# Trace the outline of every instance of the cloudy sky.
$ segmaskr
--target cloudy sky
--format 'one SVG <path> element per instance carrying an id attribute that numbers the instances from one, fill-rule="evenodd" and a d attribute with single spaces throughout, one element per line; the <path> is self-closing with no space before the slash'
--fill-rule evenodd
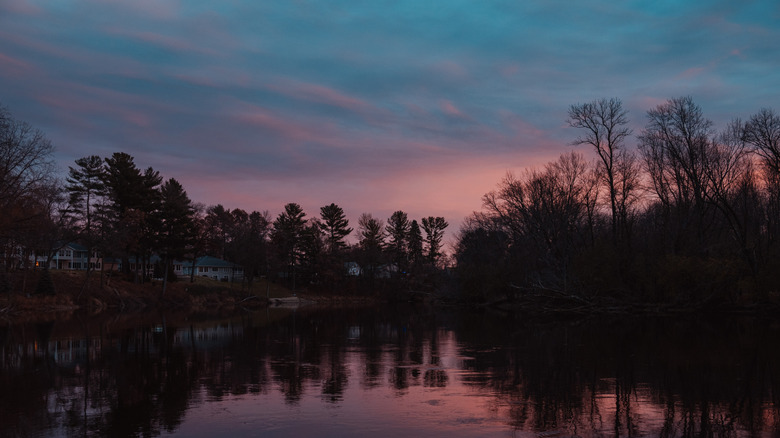
<path id="1" fill-rule="evenodd" d="M 746 118 L 764 106 L 780 110 L 780 4 L 776 1 L 651 1 L 457 0 L 329 1 L 0 0 L 0 102 L 15 116 L 44 131 L 54 145 L 63 173 L 79 157 L 124 151 L 134 156 L 139 167 L 152 166 L 166 178 L 177 178 L 197 203 L 278 213 L 287 202 L 298 202 L 311 217 L 332 201 L 343 207 L 354 224 L 362 211 L 384 219 L 399 208 L 414 217 L 444 216 L 455 231 L 464 217 L 481 207 L 480 196 L 493 189 L 507 171 L 542 165 L 568 150 L 576 132 L 565 124 L 568 105 L 606 97 L 621 98 L 637 134 L 645 122 L 645 112 L 670 97 L 691 95 L 718 128 L 734 117 Z"/>

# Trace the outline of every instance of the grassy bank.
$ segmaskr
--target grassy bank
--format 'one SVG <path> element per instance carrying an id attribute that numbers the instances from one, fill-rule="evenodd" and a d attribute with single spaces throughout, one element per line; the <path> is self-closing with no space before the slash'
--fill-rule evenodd
<path id="1" fill-rule="evenodd" d="M 253 308 L 266 306 L 274 300 L 293 296 L 291 290 L 263 279 L 256 280 L 250 288 L 247 284 L 222 282 L 197 276 L 192 283 L 187 279 L 167 283 L 164 295 L 162 280 L 148 281 L 142 284 L 127 280 L 115 273 L 111 276 L 104 274 L 102 281 L 100 272 L 91 273 L 88 283 L 84 271 L 50 271 L 50 282 L 49 286 L 43 270 L 3 274 L 0 296 L 0 317 L 11 318 L 24 315 L 62 313 L 85 310 L 97 313 L 108 310 L 127 311 L 142 311 L 146 309 L 162 309 L 196 311 L 227 311 L 238 308 Z"/>

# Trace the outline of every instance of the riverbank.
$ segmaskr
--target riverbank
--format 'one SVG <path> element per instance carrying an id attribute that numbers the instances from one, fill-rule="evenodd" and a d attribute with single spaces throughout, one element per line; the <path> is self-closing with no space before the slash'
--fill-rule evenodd
<path id="1" fill-rule="evenodd" d="M 298 307 L 303 305 L 350 306 L 375 304 L 380 301 L 376 296 L 334 294 L 316 294 L 303 290 L 293 291 L 279 284 L 262 279 L 255 280 L 250 288 L 247 284 L 223 282 L 196 276 L 193 283 L 186 279 L 167 283 L 164 295 L 162 281 L 152 280 L 141 284 L 123 279 L 116 273 L 110 276 L 104 274 L 102 284 L 99 272 L 93 272 L 85 287 L 86 273 L 82 271 L 50 271 L 52 288 L 48 293 L 39 293 L 42 270 L 5 274 L 4 284 L 7 290 L 0 292 L 0 319 L 13 321 L 26 320 L 48 320 L 63 319 L 77 312 L 95 315 L 103 313 L 140 313 L 159 310 L 178 313 L 219 315 L 227 315 L 242 311 L 260 309 L 267 307 Z"/>
<path id="2" fill-rule="evenodd" d="M 52 290 L 47 293 L 39 293 L 42 271 L 32 271 L 6 274 L 5 283 L 8 290 L 0 295 L 0 317 L 11 319 L 85 311 L 99 313 L 107 310 L 127 312 L 137 312 L 153 309 L 184 310 L 193 312 L 206 311 L 230 311 L 240 308 L 257 308 L 269 305 L 270 300 L 286 299 L 294 295 L 282 286 L 261 280 L 256 281 L 251 288 L 244 284 L 234 284 L 198 277 L 192 282 L 185 280 L 169 282 L 164 293 L 162 281 L 156 280 L 139 283 L 122 279 L 116 273 L 112 276 L 104 275 L 101 283 L 100 272 L 91 273 L 88 283 L 84 271 L 50 271 Z"/>

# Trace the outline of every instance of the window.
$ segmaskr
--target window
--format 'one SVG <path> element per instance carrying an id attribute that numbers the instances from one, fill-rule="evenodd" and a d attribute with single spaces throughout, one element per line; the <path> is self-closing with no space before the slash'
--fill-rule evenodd
<path id="1" fill-rule="evenodd" d="M 212 272 L 218 272 L 218 268 L 216 267 L 212 267 Z"/>
<path id="2" fill-rule="evenodd" d="M 202 273 L 205 272 L 204 267 L 200 266 L 198 268 L 198 272 Z"/>
<path id="3" fill-rule="evenodd" d="M 74 262 L 72 268 L 78 270 L 82 269 L 81 268 L 81 263 L 79 262 Z"/>

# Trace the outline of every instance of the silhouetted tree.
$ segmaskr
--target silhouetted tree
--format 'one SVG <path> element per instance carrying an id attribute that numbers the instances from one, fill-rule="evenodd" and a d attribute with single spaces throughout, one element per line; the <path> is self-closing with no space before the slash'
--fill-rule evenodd
<path id="1" fill-rule="evenodd" d="M 609 99 L 601 99 L 588 103 L 572 105 L 569 110 L 568 124 L 573 127 L 584 131 L 584 135 L 579 137 L 574 141 L 575 145 L 587 144 L 594 148 L 599 158 L 599 174 L 606 186 L 608 193 L 611 212 L 612 241 L 617 242 L 619 235 L 617 230 L 626 228 L 621 225 L 622 216 L 619 210 L 620 204 L 626 204 L 625 198 L 632 195 L 632 189 L 636 187 L 631 184 L 624 184 L 619 189 L 619 178 L 625 183 L 627 175 L 623 171 L 629 170 L 631 157 L 624 148 L 625 139 L 632 133 L 628 126 L 627 111 L 623 109 L 621 100 L 614 98 Z"/>
<path id="2" fill-rule="evenodd" d="M 431 265 L 435 266 L 441 257 L 442 242 L 444 231 L 449 225 L 443 217 L 436 217 L 430 216 L 422 219 L 422 227 L 425 232 L 425 244 L 427 251 L 426 257 Z"/>
<path id="3" fill-rule="evenodd" d="M 106 165 L 105 182 L 111 209 L 113 210 L 113 231 L 118 236 L 122 246 L 123 271 L 129 273 L 129 256 L 135 255 L 137 266 L 142 257 L 148 256 L 148 252 L 151 248 L 152 228 L 150 224 L 152 213 L 159 208 L 159 193 L 157 189 L 162 181 L 162 177 L 150 167 L 143 172 L 135 165 L 133 156 L 122 152 L 118 152 L 105 159 Z"/>
<path id="4" fill-rule="evenodd" d="M 232 247 L 233 261 L 243 266 L 247 282 L 250 290 L 255 276 L 266 274 L 268 259 L 268 239 L 271 227 L 271 220 L 268 211 L 260 212 L 254 211 L 248 215 L 242 210 L 235 209 L 233 213 L 233 231 L 230 246 Z"/>
<path id="5" fill-rule="evenodd" d="M 286 266 L 287 276 L 292 279 L 293 290 L 296 285 L 296 266 L 300 263 L 302 247 L 302 238 L 306 225 L 305 214 L 299 204 L 295 203 L 287 203 L 284 208 L 284 212 L 279 214 L 273 225 L 274 228 L 272 237 L 278 254 L 283 265 Z"/>
<path id="6" fill-rule="evenodd" d="M 362 213 L 358 222 L 358 230 L 360 239 L 359 244 L 362 256 L 361 262 L 364 272 L 368 272 L 371 279 L 375 277 L 377 269 L 383 261 L 382 257 L 385 244 L 384 224 L 382 220 L 374 218 L 370 213 Z"/>
<path id="7" fill-rule="evenodd" d="M 759 157 L 763 172 L 766 195 L 766 242 L 771 247 L 775 247 L 780 239 L 780 116 L 771 109 L 763 108 L 757 113 L 751 116 L 744 126 L 743 139 Z"/>
<path id="8" fill-rule="evenodd" d="M 321 231 L 324 232 L 327 250 L 330 254 L 334 254 L 340 251 L 346 247 L 344 240 L 354 229 L 349 228 L 349 223 L 342 208 L 334 203 L 325 206 L 320 209 L 321 222 L 318 223 Z"/>
<path id="9" fill-rule="evenodd" d="M 386 232 L 389 237 L 387 248 L 391 254 L 393 262 L 397 265 L 400 272 L 406 271 L 409 260 L 409 253 L 408 246 L 410 230 L 411 225 L 408 219 L 408 214 L 400 210 L 393 213 L 387 221 Z"/>
<path id="10" fill-rule="evenodd" d="M 186 192 L 177 180 L 170 178 L 160 188 L 160 206 L 157 216 L 159 226 L 156 238 L 156 246 L 160 253 L 164 266 L 162 296 L 166 291 L 169 268 L 174 260 L 181 259 L 186 255 L 195 239 L 194 214 L 192 203 Z"/>
<path id="11" fill-rule="evenodd" d="M 704 247 L 704 238 L 707 228 L 706 218 L 710 212 L 706 202 L 710 188 L 707 177 L 707 168 L 712 155 L 710 137 L 712 123 L 703 116 L 701 108 L 695 104 L 691 96 L 671 99 L 647 112 L 648 122 L 640 137 L 640 149 L 656 195 L 666 209 L 666 214 L 671 222 L 675 252 L 680 252 L 686 245 L 688 235 L 695 236 L 694 242 L 690 242 L 696 251 L 701 251 Z"/>
<path id="12" fill-rule="evenodd" d="M 93 225 L 93 221 L 95 214 L 96 206 L 100 204 L 106 193 L 105 180 L 105 170 L 102 158 L 96 155 L 76 159 L 76 167 L 69 167 L 68 185 L 66 186 L 69 196 L 69 213 L 75 220 L 75 230 L 78 240 L 86 247 L 87 257 L 86 275 L 82 293 L 88 285 L 89 278 L 94 266 L 91 262 L 92 255 L 99 243 L 99 234 Z"/>
<path id="13" fill-rule="evenodd" d="M 43 133 L 25 122 L 15 119 L 7 109 L 0 105 L 0 247 L 3 255 L 14 253 L 16 234 L 23 228 L 29 228 L 30 222 L 37 213 L 26 208 L 34 202 L 35 191 L 40 187 L 47 185 L 52 180 L 54 167 L 52 158 L 53 148 L 50 142 Z M 6 269 L 10 263 L 5 263 Z"/>
<path id="14" fill-rule="evenodd" d="M 208 207 L 204 221 L 204 229 L 207 253 L 212 254 L 223 259 L 227 259 L 227 247 L 234 224 L 233 223 L 234 218 L 230 211 L 220 204 Z"/>
<path id="15" fill-rule="evenodd" d="M 588 167 L 580 154 L 573 152 L 563 155 L 556 161 L 548 164 L 542 171 L 530 169 L 522 180 L 509 173 L 499 185 L 499 189 L 483 196 L 483 203 L 489 217 L 493 217 L 508 236 L 514 251 L 521 251 L 524 255 L 520 256 L 521 264 L 518 269 L 528 270 L 528 282 L 545 285 L 545 287 L 565 289 L 569 287 L 570 262 L 577 249 L 583 247 L 587 235 L 584 231 L 587 225 L 589 191 L 593 188 L 588 177 Z"/>
<path id="16" fill-rule="evenodd" d="M 412 220 L 409 229 L 408 247 L 409 255 L 409 262 L 412 267 L 417 267 L 423 262 L 423 241 L 422 232 L 417 220 Z"/>

